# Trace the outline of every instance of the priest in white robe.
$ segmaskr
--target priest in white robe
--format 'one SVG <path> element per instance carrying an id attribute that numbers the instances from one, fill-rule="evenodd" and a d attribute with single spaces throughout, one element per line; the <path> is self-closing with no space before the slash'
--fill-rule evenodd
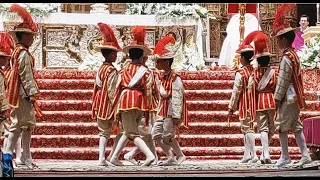
<path id="1" fill-rule="evenodd" d="M 228 24 L 226 29 L 227 35 L 223 43 L 220 54 L 219 59 L 219 66 L 223 66 L 232 67 L 234 63 L 233 63 L 235 56 L 237 48 L 238 49 L 240 42 L 240 33 L 239 29 L 240 25 L 240 14 L 238 13 L 234 15 L 233 15 L 230 20 Z M 250 13 L 246 13 L 245 16 L 245 23 L 244 38 L 249 34 L 252 32 L 257 30 L 261 30 L 258 20 L 254 15 Z"/>

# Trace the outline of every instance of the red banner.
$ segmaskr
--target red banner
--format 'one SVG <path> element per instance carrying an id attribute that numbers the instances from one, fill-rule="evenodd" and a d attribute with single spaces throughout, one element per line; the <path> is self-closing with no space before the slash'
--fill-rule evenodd
<path id="1" fill-rule="evenodd" d="M 239 13 L 239 4 L 228 4 L 228 13 Z M 246 13 L 256 13 L 257 9 L 257 4 L 246 4 Z"/>

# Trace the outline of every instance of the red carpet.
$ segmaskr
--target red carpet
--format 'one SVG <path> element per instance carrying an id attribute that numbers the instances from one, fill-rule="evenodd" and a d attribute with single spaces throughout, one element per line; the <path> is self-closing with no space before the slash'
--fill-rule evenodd
<path id="1" fill-rule="evenodd" d="M 92 91 L 94 82 L 95 71 L 59 70 L 45 70 L 37 71 L 36 75 L 41 91 L 40 106 L 45 116 L 37 120 L 37 126 L 33 134 L 31 145 L 34 159 L 72 159 L 91 160 L 98 159 L 98 144 L 99 140 L 97 124 L 90 117 Z M 230 127 L 227 126 L 227 106 L 230 98 L 233 85 L 234 72 L 222 69 L 214 71 L 179 72 L 185 84 L 189 114 L 190 128 L 181 128 L 181 145 L 185 154 L 191 159 L 205 160 L 222 159 L 241 159 L 243 152 L 243 136 L 241 133 L 237 115 L 234 115 L 231 119 Z M 317 99 L 317 92 L 306 89 L 307 105 L 307 111 L 301 112 L 301 117 L 304 118 L 320 115 L 320 103 Z M 275 159 L 279 158 L 280 151 L 278 135 L 274 135 L 271 144 L 271 157 Z M 299 159 L 300 155 L 293 136 L 289 135 L 290 155 L 293 159 Z M 256 134 L 256 143 L 259 155 L 261 148 L 261 144 L 259 134 Z M 113 139 L 108 142 L 108 154 L 113 143 Z M 130 150 L 133 145 L 129 143 L 126 151 Z M 143 155 L 141 152 L 138 156 L 143 159 Z M 164 154 L 159 150 L 160 156 Z"/>

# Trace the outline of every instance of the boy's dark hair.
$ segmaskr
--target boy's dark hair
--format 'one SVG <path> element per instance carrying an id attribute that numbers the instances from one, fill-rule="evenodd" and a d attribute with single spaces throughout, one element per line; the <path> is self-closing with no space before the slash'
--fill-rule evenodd
<path id="1" fill-rule="evenodd" d="M 241 55 L 245 60 L 247 63 L 250 63 L 252 56 L 253 58 L 254 52 L 252 51 L 248 51 L 241 53 Z"/>
<path id="2" fill-rule="evenodd" d="M 309 16 L 308 16 L 305 14 L 304 14 L 300 16 L 300 20 L 302 18 L 307 18 L 308 23 L 309 21 Z"/>
<path id="3" fill-rule="evenodd" d="M 286 39 L 289 43 L 293 43 L 293 42 L 295 38 L 295 32 L 294 31 L 291 31 L 287 32 L 283 34 L 282 34 L 278 37 Z"/>
<path id="4" fill-rule="evenodd" d="M 114 50 L 108 49 L 101 49 L 101 52 L 104 58 L 107 59 L 108 57 Z"/>
<path id="5" fill-rule="evenodd" d="M 168 60 L 170 68 L 173 63 L 173 58 L 171 58 L 163 60 L 167 62 Z"/>
<path id="6" fill-rule="evenodd" d="M 16 32 L 16 37 L 18 42 L 20 42 L 22 40 L 23 32 Z"/>
<path id="7" fill-rule="evenodd" d="M 259 65 L 264 66 L 268 66 L 270 61 L 270 56 L 260 56 L 262 57 L 258 57 L 257 60 Z"/>
<path id="8" fill-rule="evenodd" d="M 135 60 L 136 60 L 140 59 L 143 55 L 143 50 L 139 48 L 131 48 L 129 51 L 129 55 L 130 59 Z"/>

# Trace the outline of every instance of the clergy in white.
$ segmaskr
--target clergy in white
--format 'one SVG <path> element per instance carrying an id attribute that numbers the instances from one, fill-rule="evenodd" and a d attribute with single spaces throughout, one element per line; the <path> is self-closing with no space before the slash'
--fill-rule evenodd
<path id="1" fill-rule="evenodd" d="M 233 62 L 235 55 L 240 43 L 240 30 L 239 32 L 240 24 L 240 14 L 238 13 L 234 15 L 233 15 L 230 20 L 228 24 L 226 29 L 227 35 L 223 43 L 220 54 L 219 59 L 219 65 L 222 66 L 224 65 L 229 67 L 233 66 Z M 253 14 L 247 13 L 245 15 L 245 25 L 244 23 L 245 29 L 244 34 L 244 38 L 249 34 L 254 31 L 259 30 L 261 30 L 258 20 Z"/>

